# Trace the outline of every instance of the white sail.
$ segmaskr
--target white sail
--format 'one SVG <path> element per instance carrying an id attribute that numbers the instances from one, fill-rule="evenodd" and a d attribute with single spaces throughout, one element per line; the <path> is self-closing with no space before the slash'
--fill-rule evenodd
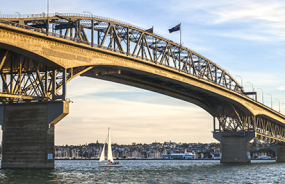
<path id="1" fill-rule="evenodd" d="M 104 143 L 103 149 L 101 153 L 100 159 L 99 161 L 99 167 L 122 167 L 122 163 L 116 162 L 113 161 L 112 150 L 111 143 L 110 128 L 108 130 L 108 155 L 107 159 L 108 157 L 108 162 L 104 163 L 100 163 L 101 162 L 104 160 L 104 155 L 105 145 Z"/>
<path id="2" fill-rule="evenodd" d="M 105 145 L 104 143 L 103 149 L 102 149 L 99 161 L 100 162 L 105 160 Z"/>
<path id="3" fill-rule="evenodd" d="M 114 162 L 113 161 L 112 151 L 111 144 L 110 131 L 110 127 L 108 130 L 108 161 Z"/>

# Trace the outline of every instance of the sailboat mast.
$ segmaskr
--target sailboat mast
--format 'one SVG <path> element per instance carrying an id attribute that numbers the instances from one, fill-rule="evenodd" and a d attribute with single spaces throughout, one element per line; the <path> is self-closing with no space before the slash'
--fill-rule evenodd
<path id="1" fill-rule="evenodd" d="M 111 142 L 110 137 L 110 126 L 108 129 L 108 146 Z"/>
<path id="2" fill-rule="evenodd" d="M 113 161 L 112 150 L 111 145 L 110 130 L 110 128 L 108 128 L 108 161 L 114 162 Z"/>

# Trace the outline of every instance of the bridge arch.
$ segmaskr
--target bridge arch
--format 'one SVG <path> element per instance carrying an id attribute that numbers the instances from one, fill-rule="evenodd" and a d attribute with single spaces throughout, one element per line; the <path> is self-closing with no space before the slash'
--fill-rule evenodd
<path id="1" fill-rule="evenodd" d="M 16 53 L 20 55 L 30 59 L 41 63 L 45 66 L 51 69 L 53 69 L 51 68 L 57 69 L 62 67 L 58 65 L 58 64 L 46 58 L 45 57 L 25 48 L 25 46 L 19 47 L 19 45 L 13 45 L 2 43 L 0 43 L 0 49 L 6 53 L 2 53 L 2 57 L 6 55 L 8 55 L 5 57 L 8 57 L 9 53 Z"/>
<path id="2" fill-rule="evenodd" d="M 68 70 L 86 67 L 88 68 L 96 66 L 105 66 L 105 68 L 112 67 L 118 68 L 122 67 L 129 70 L 138 71 L 145 68 L 142 72 L 152 74 L 152 79 L 156 76 L 163 79 L 164 72 L 168 72 L 167 77 L 171 79 L 167 82 L 175 80 L 177 81 L 189 78 L 197 83 L 206 84 L 215 87 L 219 86 L 222 91 L 229 90 L 236 94 L 244 91 L 235 80 L 226 72 L 214 63 L 194 52 L 186 48 L 180 46 L 170 41 L 141 29 L 112 21 L 106 20 L 108 27 L 106 27 L 105 34 L 101 41 L 101 45 L 91 48 L 84 44 L 89 44 L 87 37 L 82 37 L 84 34 L 84 28 L 81 29 L 82 35 L 76 36 L 73 41 L 70 37 L 64 41 L 61 36 L 54 33 L 50 34 L 58 37 L 47 37 L 41 33 L 35 33 L 36 39 L 26 34 L 20 36 L 17 42 L 13 42 L 10 44 L 20 45 L 24 45 L 30 51 L 50 60 L 64 68 Z M 208 88 L 208 94 L 201 94 L 202 85 L 200 91 L 201 95 L 197 98 L 197 91 L 196 98 L 192 97 L 196 95 L 190 95 L 190 90 L 188 96 L 193 96 L 190 98 L 185 98 L 185 91 L 183 96 L 181 90 L 186 91 L 184 87 L 175 92 L 166 92 L 167 90 L 160 90 L 160 93 L 166 94 L 170 96 L 175 96 L 179 98 L 193 103 L 201 107 L 214 116 L 218 116 L 213 109 L 215 104 L 227 104 L 227 99 L 215 101 L 212 105 L 202 99 L 211 96 L 211 92 Z M 141 35 L 136 39 L 128 34 L 130 42 L 134 42 L 136 45 L 132 53 L 127 53 L 123 51 L 122 41 L 120 39 L 123 35 L 119 28 L 131 30 Z M 248 114 L 253 114 L 246 107 L 236 101 L 235 103 Z M 158 40 L 156 44 L 161 46 L 151 46 L 149 37 Z M 104 44 L 108 35 L 111 39 L 107 48 Z M 10 32 L 9 39 L 5 39 L 1 42 L 11 42 L 13 36 Z M 66 26 L 66 23 L 57 25 L 60 30 Z M 150 50 L 158 51 L 152 56 Z M 77 17 L 72 17 L 81 21 L 76 23 L 78 24 L 82 21 Z M 216 94 L 216 97 L 226 97 Z M 60 17 L 56 16 L 55 19 L 58 21 Z M 151 66 L 153 71 L 148 73 Z M 83 74 L 85 69 L 78 73 Z M 24 31 L 17 28 L 20 33 Z M 179 59 L 177 53 L 180 49 Z M 146 84 L 145 89 L 150 89 Z M 98 22 L 103 20 L 99 17 Z M 36 44 L 40 49 L 34 47 Z M 178 91 L 180 91 L 180 98 L 178 95 Z M 158 92 L 158 88 L 153 90 Z M 88 16 L 87 21 L 91 20 Z M 160 59 L 157 55 L 161 54 Z M 36 29 L 31 26 L 30 29 Z M 67 38 L 66 34 L 63 38 Z M 81 42 L 78 44 L 73 42 Z M 83 22 L 83 27 L 86 26 Z M 179 80 L 175 79 L 176 76 Z M 76 51 L 76 57 L 74 54 Z M 154 59 L 156 55 L 157 59 Z M 138 86 L 138 84 L 132 84 Z"/>
<path id="3" fill-rule="evenodd" d="M 153 34 L 153 33 L 133 25 L 101 17 L 86 15 L 74 14 L 64 14 L 56 13 L 49 17 L 50 21 L 53 26 L 53 31 L 46 34 L 53 36 L 47 41 L 43 41 L 37 38 L 35 43 L 54 41 L 56 42 L 50 42 L 50 48 L 62 41 L 62 39 L 56 39 L 59 38 L 64 38 L 66 41 L 71 40 L 67 45 L 74 45 L 74 42 L 85 44 L 111 51 L 109 54 L 118 53 L 130 57 L 139 58 L 145 61 L 149 61 L 153 63 L 175 69 L 180 72 L 183 72 L 218 84 L 235 91 L 243 92 L 242 87 L 236 82 L 234 78 L 223 69 L 208 59 L 191 50 L 163 37 Z M 8 17 L 2 21 L 2 23 L 32 30 L 37 37 L 43 37 L 43 34 L 38 34 L 38 32 L 42 33 L 46 25 L 46 17 L 42 17 L 42 15 L 23 15 L 24 19 L 19 20 L 18 18 Z M 86 33 L 86 29 L 91 30 L 91 35 L 93 38 L 89 41 L 90 37 Z M 97 43 L 94 42 L 94 36 L 95 36 L 94 32 L 98 33 L 97 39 Z M 15 28 L 19 31 L 23 31 L 23 29 Z M 75 52 L 80 52 L 77 48 Z M 58 62 L 58 64 L 64 64 L 59 62 Z M 47 47 L 45 50 L 49 50 Z M 61 49 L 65 50 L 63 47 Z"/>
<path id="4" fill-rule="evenodd" d="M 224 97 L 215 92 L 210 90 L 213 88 L 212 83 L 205 83 L 201 85 L 194 85 L 200 80 L 190 79 L 186 76 L 174 74 L 171 70 L 162 70 L 164 69 L 157 70 L 157 68 L 151 71 L 151 66 L 145 65 L 138 67 L 124 65 L 124 64 L 117 63 L 114 65 L 102 65 L 92 66 L 92 69 L 80 75 L 84 76 L 100 79 L 128 85 L 155 92 L 169 96 L 192 103 L 202 108 L 206 111 L 213 116 L 218 116 L 216 111 L 214 109 L 218 108 L 215 104 L 219 104 L 218 106 L 222 104 L 231 107 L 228 102 L 233 104 L 240 109 L 242 109 L 245 113 L 249 115 L 253 115 L 253 112 L 241 103 L 233 98 Z"/>
<path id="5" fill-rule="evenodd" d="M 242 87 L 223 69 L 208 59 L 189 49 L 146 30 L 122 22 L 94 16 L 75 14 L 51 14 L 48 18 L 42 15 L 27 16 L 22 14 L 21 19 L 12 16 L 0 18 L 0 43 L 18 48 L 24 47 L 35 56 L 40 56 L 47 59 L 46 65 L 52 60 L 59 68 L 46 67 L 42 70 L 38 67 L 34 68 L 34 75 L 36 79 L 23 91 L 19 90 L 19 83 L 13 84 L 7 84 L 6 88 L 11 87 L 10 91 L 21 95 L 32 90 L 31 94 L 40 99 L 48 100 L 65 99 L 65 84 L 76 76 L 82 75 L 139 87 L 191 102 L 203 108 L 214 117 L 218 118 L 224 131 L 229 129 L 225 128 L 233 122 L 238 126 L 233 127 L 232 131 L 246 130 L 245 125 L 252 130 L 254 129 L 255 116 L 262 114 L 284 124 L 285 117 L 279 113 L 245 95 Z M 15 71 L 7 70 L 7 75 L 11 75 L 11 79 L 20 74 L 20 70 Z M 52 26 L 52 30 L 45 29 Z M 57 93 L 62 90 L 61 94 Z"/>
<path id="6" fill-rule="evenodd" d="M 126 58 L 123 60 L 113 57 L 115 56 L 107 57 L 104 56 L 96 59 L 92 63 L 97 65 L 80 66 L 76 65 L 76 67 L 66 69 L 70 72 L 72 68 L 73 74 L 67 76 L 68 81 L 80 75 L 101 79 L 124 84 L 160 93 L 192 103 L 202 108 L 213 116 L 217 116 L 216 112 L 213 109 L 215 104 L 224 104 L 229 105 L 228 102 L 231 99 L 214 92 L 210 90 L 220 85 L 218 85 L 193 76 L 188 76 L 187 74 L 178 72 L 174 69 L 163 66 L 159 66 L 159 68 L 154 64 L 150 62 L 146 62 L 136 58 Z M 44 55 L 40 55 L 33 53 L 31 57 L 27 57 L 30 52 L 14 46 L 3 44 L 2 55 L 6 55 L 7 51 L 14 55 L 17 55 L 17 58 L 23 57 L 31 63 L 30 67 L 34 65 L 32 62 L 38 62 L 38 69 L 39 75 L 37 76 L 35 68 L 31 67 L 31 72 L 35 73 L 36 77 L 44 79 L 45 74 L 41 75 L 40 74 L 53 69 L 57 66 L 56 62 L 51 61 L 44 57 Z M 6 60 L 3 64 L 3 69 L 5 69 L 7 74 L 12 71 L 8 68 L 12 65 L 19 65 L 18 61 L 12 61 L 12 58 L 6 58 Z M 239 102 L 232 99 L 232 103 L 250 115 L 253 113 Z M 35 90 L 32 85 L 38 86 L 40 83 L 40 79 L 36 79 L 31 86 L 31 84 L 21 92 L 26 91 L 33 90 L 32 94 L 35 94 Z M 62 76 L 61 67 L 57 67 L 58 71 L 57 76 Z M 62 83 L 58 82 L 57 86 L 58 86 L 57 92 L 62 88 Z M 228 91 L 224 87 L 220 87 L 222 91 Z M 239 93 L 232 91 L 234 95 Z M 79 72 L 74 75 L 76 70 Z M 211 99 L 216 97 L 216 100 Z M 201 83 L 200 86 L 196 84 Z M 210 101 L 213 101 L 211 105 Z"/>

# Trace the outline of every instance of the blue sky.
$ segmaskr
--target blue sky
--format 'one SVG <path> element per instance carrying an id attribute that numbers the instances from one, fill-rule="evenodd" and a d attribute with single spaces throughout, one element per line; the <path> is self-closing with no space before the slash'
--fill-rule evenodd
<path id="1" fill-rule="evenodd" d="M 184 46 L 206 57 L 228 71 L 238 82 L 242 81 L 237 75 L 242 77 L 245 90 L 252 91 L 252 85 L 246 82 L 252 82 L 258 94 L 258 100 L 261 101 L 261 88 L 264 92 L 264 103 L 270 107 L 271 99 L 267 92 L 273 96 L 273 108 L 279 110 L 277 97 L 281 102 L 281 112 L 285 112 L 285 99 L 284 95 L 285 85 L 284 73 L 285 63 L 285 1 L 258 1 L 240 0 L 228 1 L 224 0 L 212 1 L 202 0 L 198 1 L 186 0 L 158 0 L 154 1 L 112 0 L 105 1 L 99 0 L 50 0 L 50 12 L 71 13 L 81 13 L 86 10 L 96 15 L 111 18 L 130 23 L 145 29 L 154 26 L 154 33 L 179 43 L 179 32 L 169 34 L 168 29 L 180 23 L 182 24 L 182 41 Z M 216 142 L 212 137 L 212 117 L 195 105 L 155 93 L 127 86 L 83 77 L 75 79 L 68 84 L 67 96 L 74 102 L 70 106 L 70 114 L 56 126 L 56 144 L 82 144 L 97 141 L 104 142 L 107 135 L 107 127 L 111 126 L 113 141 L 119 143 L 130 143 L 134 142 L 149 143 L 154 141 L 197 142 Z M 13 14 L 17 12 L 24 14 L 32 14 L 46 12 L 46 1 L 32 0 L 26 1 L 18 0 L 8 1 L 0 0 L 2 5 L 0 9 L 2 14 Z"/>

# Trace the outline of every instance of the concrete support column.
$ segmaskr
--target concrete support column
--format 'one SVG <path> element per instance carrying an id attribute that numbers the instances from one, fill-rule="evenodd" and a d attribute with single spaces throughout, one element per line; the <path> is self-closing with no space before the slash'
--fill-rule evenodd
<path id="1" fill-rule="evenodd" d="M 277 151 L 276 154 L 277 152 L 277 157 L 276 162 L 285 162 L 285 145 L 278 145 L 275 147 L 277 147 Z"/>
<path id="2" fill-rule="evenodd" d="M 9 104 L 1 106 L 0 111 L 0 115 L 4 113 L 3 120 L 1 116 L 0 124 L 2 125 L 3 134 L 2 143 L 2 159 L 1 168 L 4 169 L 8 168 L 19 169 L 33 168 L 50 169 L 54 169 L 54 125 L 67 115 L 69 110 L 69 102 L 34 102 L 32 103 L 27 103 Z"/>
<path id="3" fill-rule="evenodd" d="M 255 137 L 255 132 L 214 132 L 214 138 L 220 141 L 221 145 L 221 146 L 220 150 L 222 154 L 220 163 L 248 163 L 250 162 L 250 158 L 248 154 L 248 144 L 247 144 L 251 139 Z"/>
<path id="4" fill-rule="evenodd" d="M 220 163 L 249 163 L 250 161 L 247 154 L 247 144 L 246 137 L 244 136 L 239 136 L 239 134 L 234 134 L 236 135 L 230 134 L 222 134 L 221 141 L 221 151 L 222 155 Z"/>

